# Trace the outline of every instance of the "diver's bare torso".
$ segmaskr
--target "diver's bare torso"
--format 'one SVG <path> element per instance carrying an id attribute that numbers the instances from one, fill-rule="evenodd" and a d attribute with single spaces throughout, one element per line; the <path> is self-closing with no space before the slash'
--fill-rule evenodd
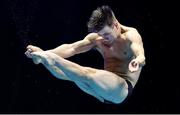
<path id="1" fill-rule="evenodd" d="M 103 39 L 99 41 L 96 42 L 97 46 L 96 49 L 100 52 L 104 59 L 104 69 L 108 71 L 112 72 L 116 74 L 116 73 L 120 73 L 121 75 L 125 75 L 130 82 L 131 82 L 133 86 L 135 85 L 139 77 L 139 76 L 141 69 L 139 71 L 132 73 L 131 74 L 128 70 L 128 66 L 131 60 L 133 59 L 134 55 L 130 47 L 131 42 L 127 39 L 126 34 L 129 34 L 127 33 L 123 33 L 122 36 L 122 38 L 117 38 L 114 42 L 110 43 L 105 39 Z M 119 76 L 122 77 L 124 76 Z"/>
<path id="2" fill-rule="evenodd" d="M 121 103 L 127 96 L 129 91 L 128 89 L 128 83 L 125 82 L 125 80 L 129 80 L 134 87 L 140 75 L 141 67 L 136 71 L 130 72 L 129 66 L 132 61 L 136 57 L 135 54 L 136 52 L 131 48 L 132 44 L 135 40 L 139 40 L 131 30 L 128 31 L 123 33 L 122 32 L 121 37 L 116 37 L 118 38 L 112 40 L 111 38 L 106 39 L 96 33 L 92 33 L 87 35 L 83 40 L 76 42 L 72 44 L 65 44 L 58 47 L 53 50 L 45 51 L 41 50 L 36 47 L 32 46 L 28 46 L 28 51 L 27 49 L 26 55 L 34 60 L 43 60 L 37 63 L 43 63 L 52 74 L 58 78 L 65 80 L 69 80 L 74 82 L 80 89 L 89 94 L 95 97 L 102 102 L 106 102 L 103 100 L 108 100 L 114 103 Z M 81 66 L 77 64 L 64 59 L 65 58 L 72 56 L 79 53 L 85 52 L 89 50 L 94 47 L 96 45 L 97 50 L 101 53 L 104 59 L 104 68 L 106 71 L 98 69 L 87 67 Z M 33 51 L 29 51 L 29 49 L 32 50 Z M 30 54 L 34 56 L 31 57 Z M 39 50 L 40 52 L 36 51 Z M 138 44 L 141 45 L 143 44 Z"/>

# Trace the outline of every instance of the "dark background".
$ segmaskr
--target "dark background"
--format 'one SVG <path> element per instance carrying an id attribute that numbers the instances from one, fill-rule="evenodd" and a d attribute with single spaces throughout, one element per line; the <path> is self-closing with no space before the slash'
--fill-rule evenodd
<path id="1" fill-rule="evenodd" d="M 126 1 L 118 0 L 53 0 L 7 0 L 5 1 L 1 1 L 2 5 L 0 24 L 1 24 L 1 51 L 0 55 L 1 59 L 1 71 L 0 84 L 1 88 L 0 93 L 0 113 L 179 113 L 180 111 L 180 94 L 178 82 L 178 75 L 175 75 L 175 67 L 172 65 L 177 63 L 175 57 L 178 57 L 178 49 L 175 40 L 178 39 L 178 27 L 177 23 L 178 11 L 174 1 L 163 2 L 151 1 L 130 0 Z M 24 53 L 28 44 L 32 44 L 40 47 L 45 50 L 53 48 L 64 43 L 71 43 L 83 39 L 84 36 L 88 34 L 86 24 L 93 10 L 102 5 L 109 5 L 113 10 L 117 18 L 123 25 L 135 27 L 142 36 L 144 44 L 146 59 L 146 65 L 143 69 L 139 80 L 130 99 L 123 104 L 115 105 L 102 104 L 93 97 L 83 92 L 71 82 L 59 80 L 54 77 L 41 65 L 34 65 L 31 60 L 25 57 Z M 103 59 L 97 51 L 91 50 L 92 51 L 69 58 L 72 61 L 84 66 L 88 66 L 96 68 L 103 68 Z"/>

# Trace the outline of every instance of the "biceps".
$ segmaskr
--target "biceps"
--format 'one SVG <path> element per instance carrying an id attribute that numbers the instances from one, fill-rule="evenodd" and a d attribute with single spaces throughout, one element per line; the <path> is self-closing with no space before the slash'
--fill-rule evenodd
<path id="1" fill-rule="evenodd" d="M 134 52 L 136 56 L 141 55 L 141 54 L 144 55 L 144 49 L 142 44 L 132 43 L 131 48 L 133 52 Z"/>

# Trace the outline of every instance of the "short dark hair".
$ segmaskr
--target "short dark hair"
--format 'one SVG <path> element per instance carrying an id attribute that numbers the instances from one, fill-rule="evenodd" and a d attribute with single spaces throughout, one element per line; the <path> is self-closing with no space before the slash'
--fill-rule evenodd
<path id="1" fill-rule="evenodd" d="M 111 26 L 113 22 L 114 16 L 114 14 L 112 10 L 109 6 L 102 6 L 100 7 L 99 7 L 95 10 L 93 11 L 91 17 L 90 16 L 89 20 L 87 24 L 88 30 L 90 32 L 96 32 L 100 31 L 103 27 L 107 25 L 107 26 Z"/>

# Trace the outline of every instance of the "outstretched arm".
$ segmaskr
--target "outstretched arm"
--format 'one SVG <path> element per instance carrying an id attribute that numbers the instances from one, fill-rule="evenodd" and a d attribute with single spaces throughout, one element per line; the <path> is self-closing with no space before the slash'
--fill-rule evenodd
<path id="1" fill-rule="evenodd" d="M 54 49 L 50 50 L 47 50 L 54 53 L 64 58 L 67 58 L 73 56 L 73 55 L 89 51 L 91 49 L 94 47 L 95 47 L 95 40 L 99 37 L 97 33 L 91 33 L 87 35 L 84 39 L 71 44 L 64 44 Z"/>
<path id="2" fill-rule="evenodd" d="M 95 40 L 102 39 L 102 37 L 101 37 L 96 33 L 91 33 L 87 35 L 84 39 L 71 44 L 64 44 L 56 48 L 50 50 L 46 50 L 56 54 L 57 55 L 61 56 L 63 58 L 67 58 L 73 56 L 73 55 L 89 51 L 91 48 L 95 47 Z M 27 50 L 25 54 L 29 57 L 31 58 L 30 53 L 33 52 L 40 51 L 44 51 L 40 48 L 35 46 L 29 45 L 28 47 L 27 45 Z"/>

